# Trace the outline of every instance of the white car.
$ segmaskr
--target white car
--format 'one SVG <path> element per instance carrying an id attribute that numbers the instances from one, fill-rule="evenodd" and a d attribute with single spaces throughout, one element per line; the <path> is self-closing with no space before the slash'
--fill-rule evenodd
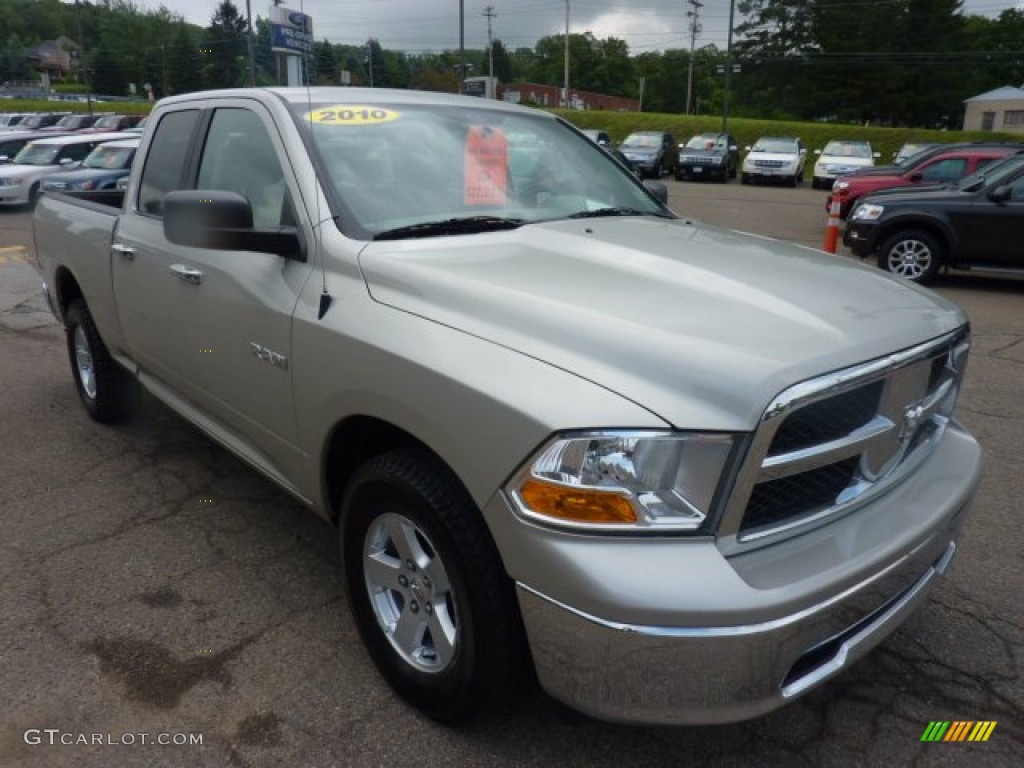
<path id="1" fill-rule="evenodd" d="M 814 166 L 812 184 L 814 188 L 831 188 L 837 177 L 867 167 L 873 166 L 876 158 L 880 157 L 880 153 L 873 152 L 869 142 L 858 140 L 833 140 L 828 143 L 823 150 L 815 150 L 815 154 L 819 156 Z"/>
<path id="2" fill-rule="evenodd" d="M 12 164 L 0 166 L 0 205 L 21 205 L 33 203 L 39 194 L 42 179 L 60 172 L 77 169 L 82 161 L 95 147 L 103 142 L 126 138 L 121 133 L 96 133 L 53 137 L 46 136 L 25 145 L 12 160 Z"/>
<path id="3" fill-rule="evenodd" d="M 794 187 L 803 182 L 807 151 L 799 138 L 793 137 L 767 137 L 759 138 L 752 147 L 746 147 L 747 153 L 743 161 L 741 173 L 741 184 L 762 181 L 779 181 Z"/>

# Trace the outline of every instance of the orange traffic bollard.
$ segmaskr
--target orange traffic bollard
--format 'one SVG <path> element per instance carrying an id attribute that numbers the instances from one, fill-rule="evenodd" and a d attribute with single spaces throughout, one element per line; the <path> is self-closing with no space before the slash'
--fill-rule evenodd
<path id="1" fill-rule="evenodd" d="M 835 254 L 837 250 L 837 246 L 839 234 L 840 208 L 840 201 L 834 198 L 831 203 L 829 210 L 829 216 L 827 222 L 823 250 L 829 253 Z"/>

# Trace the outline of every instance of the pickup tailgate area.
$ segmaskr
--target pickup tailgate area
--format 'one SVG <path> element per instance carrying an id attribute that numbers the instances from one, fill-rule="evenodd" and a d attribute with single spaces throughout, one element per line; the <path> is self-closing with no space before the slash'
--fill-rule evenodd
<path id="1" fill-rule="evenodd" d="M 59 320 L 63 321 L 62 314 L 68 302 L 78 294 L 83 296 L 107 344 L 113 349 L 117 340 L 112 336 L 119 336 L 119 323 L 112 289 L 111 268 L 111 243 L 120 213 L 120 208 L 62 194 L 44 193 L 39 199 L 33 215 L 33 232 L 38 263 Z"/>

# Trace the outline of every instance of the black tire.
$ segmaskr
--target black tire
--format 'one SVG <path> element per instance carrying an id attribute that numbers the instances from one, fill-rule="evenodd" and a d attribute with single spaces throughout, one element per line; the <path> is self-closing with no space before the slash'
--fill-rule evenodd
<path id="1" fill-rule="evenodd" d="M 796 175 L 789 177 L 786 180 L 787 185 L 795 188 L 798 183 Z"/>
<path id="2" fill-rule="evenodd" d="M 442 463 L 423 451 L 406 450 L 374 457 L 356 471 L 347 489 L 340 510 L 340 545 L 347 596 L 363 642 L 384 677 L 403 698 L 432 718 L 448 724 L 463 724 L 507 701 L 529 675 L 524 637 L 513 587 L 481 515 L 467 493 Z"/>
<path id="3" fill-rule="evenodd" d="M 676 172 L 678 173 L 675 173 L 674 177 L 676 181 L 683 181 L 685 178 L 684 174 L 680 173 Z"/>
<path id="4" fill-rule="evenodd" d="M 741 185 L 748 185 L 752 182 L 749 174 L 743 173 L 741 176 Z"/>
<path id="5" fill-rule="evenodd" d="M 34 209 L 36 206 L 41 193 L 41 188 L 39 183 L 37 183 L 32 185 L 29 192 L 27 205 L 30 210 Z"/>
<path id="6" fill-rule="evenodd" d="M 924 284 L 934 279 L 944 259 L 944 247 L 938 238 L 927 231 L 909 229 L 895 232 L 885 240 L 878 254 L 878 264 L 881 269 L 917 283 Z"/>
<path id="7" fill-rule="evenodd" d="M 80 399 L 90 416 L 98 422 L 109 423 L 129 418 L 134 410 L 138 395 L 138 382 L 114 361 L 102 340 L 84 300 L 76 299 L 70 303 L 65 314 L 67 348 L 73 376 Z"/>

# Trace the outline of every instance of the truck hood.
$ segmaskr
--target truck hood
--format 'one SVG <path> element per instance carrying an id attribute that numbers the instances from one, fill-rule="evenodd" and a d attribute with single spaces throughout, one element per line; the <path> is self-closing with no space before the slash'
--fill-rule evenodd
<path id="1" fill-rule="evenodd" d="M 962 201 L 965 197 L 974 194 L 961 191 L 953 185 L 945 183 L 939 183 L 923 184 L 919 183 L 914 185 L 873 190 L 861 197 L 861 203 L 868 200 L 882 204 L 886 202 L 901 203 L 919 201 L 931 203 L 935 201 Z"/>
<path id="2" fill-rule="evenodd" d="M 960 309 L 934 294 L 846 259 L 778 241 L 684 221 L 639 217 L 546 222 L 497 233 L 370 243 L 360 254 L 360 264 L 372 298 L 383 304 L 427 318 L 557 366 L 615 392 L 681 428 L 748 430 L 754 427 L 773 396 L 794 383 L 905 348 L 954 330 L 966 321 Z"/>

